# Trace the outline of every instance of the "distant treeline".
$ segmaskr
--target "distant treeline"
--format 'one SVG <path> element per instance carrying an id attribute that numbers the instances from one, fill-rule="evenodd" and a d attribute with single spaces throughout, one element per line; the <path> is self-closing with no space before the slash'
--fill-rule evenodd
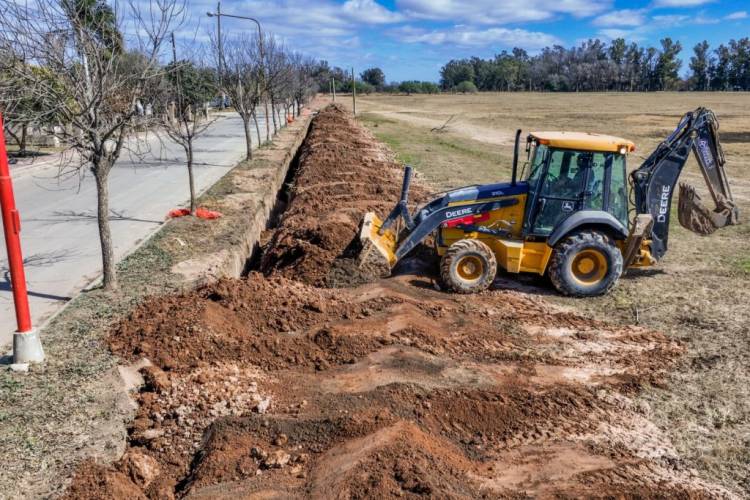
<path id="1" fill-rule="evenodd" d="M 413 81 L 394 82 L 386 83 L 386 78 L 384 73 L 380 68 L 375 67 L 364 70 L 356 79 L 356 92 L 363 94 L 368 94 L 374 92 L 417 94 L 433 94 L 438 93 L 442 90 L 439 85 L 433 82 L 411 80 Z M 352 74 L 338 67 L 330 67 L 326 61 L 318 61 L 313 73 L 313 77 L 316 81 L 320 92 L 329 92 L 333 83 L 337 92 L 352 92 Z"/>
<path id="2" fill-rule="evenodd" d="M 509 52 L 504 51 L 490 59 L 474 58 L 451 60 L 440 69 L 440 84 L 422 81 L 386 82 L 385 73 L 378 67 L 368 68 L 357 76 L 356 87 L 359 93 L 381 92 L 415 94 L 419 93 L 495 91 L 648 91 L 671 90 L 719 91 L 750 90 L 750 38 L 732 40 L 712 50 L 706 40 L 695 46 L 688 65 L 690 71 L 688 78 L 680 78 L 680 71 L 684 63 L 677 57 L 683 48 L 680 42 L 666 38 L 660 41 L 660 47 L 642 47 L 635 43 L 627 44 L 624 39 L 615 39 L 608 44 L 598 39 L 589 40 L 576 47 L 568 48 L 557 45 L 543 49 L 538 55 L 530 56 L 524 49 L 516 48 Z M 319 61 L 313 73 L 321 92 L 329 91 L 332 80 L 338 92 L 351 92 L 351 73 L 337 67 L 329 67 L 327 61 Z"/>
<path id="3" fill-rule="evenodd" d="M 684 80 L 678 75 L 683 63 L 678 57 L 683 45 L 668 38 L 660 40 L 660 48 L 642 47 L 635 43 L 627 44 L 624 39 L 616 39 L 607 44 L 598 39 L 590 40 L 569 49 L 558 45 L 545 48 L 537 55 L 530 57 L 524 49 L 515 48 L 510 52 L 504 51 L 490 59 L 475 58 L 452 60 L 441 68 L 441 89 L 446 90 L 466 90 L 468 81 L 480 91 L 647 91 L 670 90 L 750 90 L 750 39 L 733 40 L 712 50 L 706 40 L 696 45 L 689 63 L 690 76 Z"/>

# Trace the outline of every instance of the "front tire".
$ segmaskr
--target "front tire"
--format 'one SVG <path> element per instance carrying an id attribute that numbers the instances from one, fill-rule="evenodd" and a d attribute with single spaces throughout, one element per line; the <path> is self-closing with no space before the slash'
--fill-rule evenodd
<path id="1" fill-rule="evenodd" d="M 623 261 L 621 252 L 615 245 L 611 238 L 597 231 L 581 231 L 567 237 L 554 248 L 549 267 L 549 276 L 556 289 L 562 294 L 571 296 L 582 297 L 603 295 L 613 288 L 622 273 Z"/>
<path id="2" fill-rule="evenodd" d="M 462 239 L 450 246 L 441 260 L 440 264 L 441 278 L 446 287 L 452 291 L 458 293 L 466 294 L 479 292 L 487 289 L 493 282 L 497 273 L 497 264 L 495 256 L 491 249 L 482 241 L 475 239 Z"/>

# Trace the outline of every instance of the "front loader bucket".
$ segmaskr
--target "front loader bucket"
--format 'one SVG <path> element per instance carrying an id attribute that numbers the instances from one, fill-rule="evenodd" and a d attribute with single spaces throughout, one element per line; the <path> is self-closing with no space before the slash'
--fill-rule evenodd
<path id="1" fill-rule="evenodd" d="M 360 269 L 371 275 L 384 276 L 390 275 L 391 268 L 395 264 L 397 259 L 395 254 L 397 243 L 397 237 L 395 232 L 390 228 L 383 230 L 380 235 L 383 222 L 374 212 L 370 212 L 365 215 L 361 225 L 359 237 L 362 248 L 358 260 Z"/>
<path id="2" fill-rule="evenodd" d="M 701 235 L 710 235 L 718 229 L 727 225 L 738 224 L 738 212 L 731 202 L 720 196 L 718 206 L 715 210 L 711 210 L 702 203 L 701 198 L 695 190 L 695 188 L 687 184 L 681 183 L 680 187 L 678 207 L 678 218 L 680 223 L 684 228 Z"/>

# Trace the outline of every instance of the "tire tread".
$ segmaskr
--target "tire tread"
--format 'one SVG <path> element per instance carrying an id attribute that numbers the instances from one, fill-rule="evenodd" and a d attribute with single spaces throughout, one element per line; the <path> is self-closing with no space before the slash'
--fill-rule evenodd
<path id="1" fill-rule="evenodd" d="M 597 231 L 586 230 L 570 235 L 557 245 L 553 253 L 548 269 L 550 279 L 557 290 L 564 295 L 579 297 L 594 295 L 602 295 L 608 293 L 616 284 L 622 272 L 623 261 L 621 253 L 616 248 L 610 237 Z M 603 288 L 592 294 L 582 292 L 565 279 L 564 268 L 566 258 L 574 249 L 586 246 L 603 246 L 615 248 L 613 263 L 614 277 L 609 279 Z"/>
<path id="2" fill-rule="evenodd" d="M 464 294 L 475 293 L 487 289 L 492 283 L 497 273 L 497 264 L 495 256 L 491 249 L 486 244 L 479 240 L 475 239 L 462 239 L 451 245 L 441 259 L 440 264 L 440 274 L 442 282 L 449 289 L 454 292 Z M 488 265 L 488 271 L 484 280 L 477 286 L 468 287 L 463 283 L 452 277 L 451 269 L 454 261 L 461 256 L 468 253 L 474 253 L 482 256 Z"/>

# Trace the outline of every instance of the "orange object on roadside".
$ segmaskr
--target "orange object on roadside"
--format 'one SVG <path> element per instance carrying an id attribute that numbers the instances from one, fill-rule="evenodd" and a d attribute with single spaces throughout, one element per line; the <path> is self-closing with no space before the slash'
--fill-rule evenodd
<path id="1" fill-rule="evenodd" d="M 288 124 L 292 124 L 294 121 L 294 117 L 292 115 L 288 115 L 287 118 L 287 122 Z"/>
<path id="2" fill-rule="evenodd" d="M 203 208 L 197 208 L 194 215 L 198 218 L 209 220 L 220 218 L 223 215 L 219 212 L 210 210 Z M 185 208 L 180 208 L 178 209 L 173 209 L 168 212 L 168 218 L 176 218 L 190 215 L 190 210 Z"/>

